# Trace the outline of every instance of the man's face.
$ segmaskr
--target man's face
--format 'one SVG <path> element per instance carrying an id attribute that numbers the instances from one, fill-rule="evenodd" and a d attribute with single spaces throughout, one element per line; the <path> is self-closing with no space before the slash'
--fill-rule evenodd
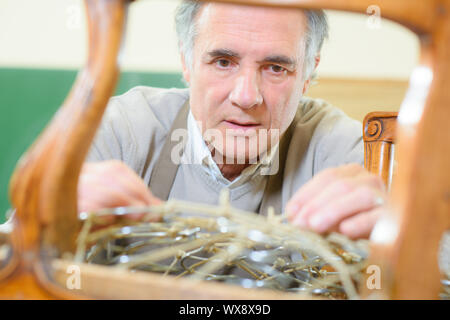
<path id="1" fill-rule="evenodd" d="M 306 16 L 299 10 L 232 5 L 212 3 L 203 6 L 198 15 L 198 34 L 195 40 L 192 66 L 183 65 L 184 77 L 190 85 L 190 106 L 195 119 L 200 122 L 203 135 L 208 131 L 220 132 L 224 140 L 216 140 L 212 143 L 219 154 L 249 159 L 255 150 L 249 150 L 257 144 L 259 154 L 264 153 L 271 144 L 270 139 L 256 139 L 261 131 L 275 132 L 283 133 L 292 121 L 304 88 L 303 70 L 304 50 L 304 38 L 306 27 Z"/>

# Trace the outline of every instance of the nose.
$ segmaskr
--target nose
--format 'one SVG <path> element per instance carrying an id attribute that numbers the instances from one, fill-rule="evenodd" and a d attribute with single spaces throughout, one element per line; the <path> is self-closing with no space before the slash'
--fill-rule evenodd
<path id="1" fill-rule="evenodd" d="M 262 104 L 263 98 L 260 92 L 259 85 L 258 76 L 257 72 L 247 71 L 241 74 L 237 77 L 235 81 L 233 90 L 231 92 L 229 97 L 232 103 L 244 109 L 249 109 L 255 106 Z"/>

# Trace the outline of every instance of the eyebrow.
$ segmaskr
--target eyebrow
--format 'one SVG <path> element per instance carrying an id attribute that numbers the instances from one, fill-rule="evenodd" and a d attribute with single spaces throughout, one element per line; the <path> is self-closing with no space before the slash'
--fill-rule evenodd
<path id="1" fill-rule="evenodd" d="M 295 60 L 286 56 L 282 55 L 275 55 L 273 56 L 269 56 L 262 60 L 263 63 L 270 63 L 279 64 L 291 67 L 292 68 L 296 68 L 297 64 Z"/>
<path id="2" fill-rule="evenodd" d="M 227 49 L 216 49 L 207 53 L 209 57 L 213 58 L 222 57 L 226 57 L 240 59 L 240 55 L 237 53 L 231 50 Z"/>

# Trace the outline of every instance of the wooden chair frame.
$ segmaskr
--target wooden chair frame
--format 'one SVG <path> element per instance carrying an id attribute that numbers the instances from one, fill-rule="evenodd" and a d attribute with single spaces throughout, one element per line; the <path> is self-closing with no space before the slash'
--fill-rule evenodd
<path id="1" fill-rule="evenodd" d="M 397 123 L 398 112 L 371 112 L 364 117 L 363 124 L 364 156 L 364 165 L 367 170 L 381 177 L 388 188 L 391 186 L 393 171 L 394 150 L 395 131 Z"/>
<path id="2" fill-rule="evenodd" d="M 383 16 L 407 27 L 419 36 L 421 47 L 420 65 L 411 78 L 411 87 L 400 112 L 397 129 L 398 173 L 392 192 L 392 206 L 385 218 L 377 224 L 372 235 L 371 261 L 382 268 L 382 297 L 394 299 L 415 298 L 437 298 L 440 287 L 440 277 L 437 259 L 438 245 L 442 235 L 450 226 L 450 130 L 446 130 L 450 116 L 450 92 L 448 88 L 450 69 L 450 0 L 376 0 Z M 41 258 L 42 251 L 56 249 L 60 252 L 73 251 L 79 224 L 77 217 L 77 186 L 80 170 L 119 74 L 117 58 L 121 45 L 128 0 L 85 0 L 89 25 L 89 53 L 86 65 L 79 74 L 69 96 L 50 124 L 19 162 L 10 184 L 10 195 L 16 211 L 12 236 L 13 254 L 8 265 L 0 271 L 0 298 L 84 298 L 87 296 L 71 292 L 52 282 Z M 374 0 L 224 0 L 221 2 L 314 9 L 321 8 L 365 13 Z M 218 284 L 202 284 L 202 288 L 164 280 L 171 286 L 175 298 L 249 298 L 249 290 L 230 289 Z M 139 288 L 127 288 L 125 297 L 168 298 L 164 295 L 156 292 L 164 287 L 157 279 L 152 281 L 154 294 L 138 295 Z M 102 283 L 112 282 L 126 286 L 125 275 L 101 269 L 110 277 Z M 278 298 L 275 293 L 255 293 L 254 298 Z M 88 265 L 83 275 L 92 275 Z M 188 286 L 193 291 L 183 291 Z"/>

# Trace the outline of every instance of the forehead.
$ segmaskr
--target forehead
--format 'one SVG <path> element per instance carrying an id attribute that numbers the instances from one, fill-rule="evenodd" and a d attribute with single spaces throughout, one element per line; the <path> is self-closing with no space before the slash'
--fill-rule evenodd
<path id="1" fill-rule="evenodd" d="M 304 37 L 306 29 L 306 17 L 303 11 L 298 9 L 276 8 L 249 6 L 215 3 L 210 3 L 203 6 L 197 17 L 197 41 L 203 46 L 210 48 L 215 46 L 219 46 L 229 48 L 239 48 L 249 50 L 253 49 L 258 51 L 265 50 L 271 53 L 289 54 L 297 51 Z"/>

